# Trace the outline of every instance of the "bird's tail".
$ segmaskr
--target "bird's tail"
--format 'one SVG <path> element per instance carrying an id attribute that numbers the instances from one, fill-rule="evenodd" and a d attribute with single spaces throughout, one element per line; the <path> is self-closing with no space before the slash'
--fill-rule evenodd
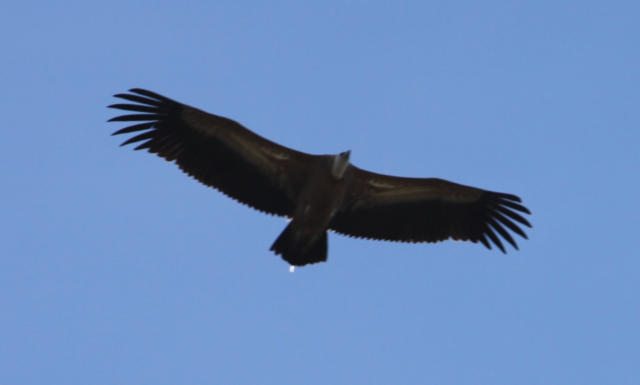
<path id="1" fill-rule="evenodd" d="M 295 236 L 296 229 L 292 226 L 294 221 L 291 221 L 272 245 L 271 249 L 277 255 L 281 255 L 283 259 L 292 265 L 297 266 L 301 266 L 314 263 L 323 262 L 327 260 L 327 232 L 325 231 L 318 237 L 317 237 L 312 245 L 307 244 L 308 238 L 303 236 Z"/>

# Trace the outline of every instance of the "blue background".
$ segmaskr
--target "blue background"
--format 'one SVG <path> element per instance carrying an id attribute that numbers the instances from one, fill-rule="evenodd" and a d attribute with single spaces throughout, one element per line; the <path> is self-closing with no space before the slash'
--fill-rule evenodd
<path id="1" fill-rule="evenodd" d="M 108 2 L 18 2 L 3 4 L 0 20 L 2 94 L 0 266 L 0 384 L 10 384 L 636 384 L 640 382 L 639 233 L 640 32 L 637 1 L 252 2 L 230 1 L 174 2 L 112 1 Z M 350 148 L 355 166 L 402 176 L 437 177 L 492 190 L 518 194 L 532 211 L 530 239 L 505 255 L 478 245 L 456 242 L 410 245 L 357 240 L 330 234 L 328 263 L 288 271 L 288 265 L 267 250 L 287 222 L 250 210 L 183 175 L 178 168 L 146 153 L 117 147 L 125 139 L 108 135 L 124 125 L 105 122 L 118 112 L 104 108 L 116 100 L 110 96 L 132 87 L 145 87 L 191 105 L 236 119 L 259 134 L 293 148 L 312 153 L 336 153 Z"/>

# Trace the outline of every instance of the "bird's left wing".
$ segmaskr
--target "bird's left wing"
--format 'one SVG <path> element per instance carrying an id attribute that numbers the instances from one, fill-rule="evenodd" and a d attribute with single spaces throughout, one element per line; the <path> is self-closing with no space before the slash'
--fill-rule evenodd
<path id="1" fill-rule="evenodd" d="M 518 202 L 522 201 L 515 195 L 488 191 L 458 184 L 435 178 L 404 178 L 373 173 L 352 166 L 349 172 L 353 173 L 344 205 L 337 213 L 329 226 L 332 230 L 350 236 L 391 241 L 412 242 L 438 242 L 446 239 L 463 240 L 482 243 L 490 250 L 492 242 L 505 252 L 501 237 L 517 249 L 517 245 L 508 230 L 527 238 L 519 225 L 532 226 L 520 213 L 530 214 L 529 210 Z"/>
<path id="2" fill-rule="evenodd" d="M 130 93 L 118 94 L 114 96 L 133 103 L 114 104 L 108 107 L 135 113 L 115 117 L 109 121 L 136 122 L 134 125 L 118 130 L 114 134 L 138 133 L 121 145 L 142 142 L 135 149 L 145 149 L 171 162 L 175 161 L 182 170 L 202 183 L 215 188 L 229 196 L 260 211 L 283 216 L 291 216 L 296 195 L 305 177 L 306 166 L 314 156 L 291 149 L 270 141 L 250 131 L 235 121 L 185 105 L 153 92 L 141 89 L 130 89 Z"/>

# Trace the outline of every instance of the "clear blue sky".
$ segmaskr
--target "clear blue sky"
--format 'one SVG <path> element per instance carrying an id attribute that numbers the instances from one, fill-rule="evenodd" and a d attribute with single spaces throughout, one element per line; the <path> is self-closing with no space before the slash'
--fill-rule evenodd
<path id="1" fill-rule="evenodd" d="M 640 35 L 638 2 L 611 1 L 273 2 L 209 1 L 185 3 L 116 0 L 107 2 L 15 2 L 4 5 L 0 16 L 3 139 L 0 238 L 0 383 L 9 385 L 50 384 L 634 384 L 640 383 L 640 254 L 638 250 L 640 176 Z M 110 123 L 112 94 L 142 86 L 192 105 L 236 119 L 267 138 L 310 153 L 332 153 L 352 149 L 352 163 L 378 172 L 417 177 L 431 176 L 521 196 L 533 213 L 530 239 L 506 255 L 467 243 L 409 245 L 353 240 L 331 233 L 329 262 L 288 272 L 288 265 L 267 250 L 287 222 L 248 209 L 183 175 L 176 167 L 148 154 L 118 147 L 123 138 L 108 136 L 122 125 Z"/>

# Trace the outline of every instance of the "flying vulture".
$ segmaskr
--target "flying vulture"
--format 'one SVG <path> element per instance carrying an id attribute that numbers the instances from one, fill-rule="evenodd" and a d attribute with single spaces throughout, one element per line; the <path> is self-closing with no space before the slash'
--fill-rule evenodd
<path id="1" fill-rule="evenodd" d="M 235 121 L 185 105 L 151 91 L 136 88 L 114 96 L 131 103 L 113 104 L 108 107 L 133 112 L 109 120 L 119 122 L 132 122 L 131 126 L 116 131 L 113 135 L 137 133 L 122 144 L 139 143 L 135 150 L 144 149 L 178 165 L 186 174 L 242 203 L 263 212 L 290 218 L 289 223 L 270 248 L 294 267 L 327 261 L 327 231 L 331 230 L 351 237 L 404 242 L 437 242 L 449 239 L 480 242 L 489 249 L 494 245 L 506 253 L 501 238 L 517 249 L 517 245 L 509 231 L 528 238 L 520 226 L 532 227 L 522 214 L 531 214 L 516 195 L 488 191 L 434 178 L 408 178 L 378 174 L 355 167 L 349 162 L 350 150 L 334 155 L 313 155 L 290 149 L 259 136 Z"/>

